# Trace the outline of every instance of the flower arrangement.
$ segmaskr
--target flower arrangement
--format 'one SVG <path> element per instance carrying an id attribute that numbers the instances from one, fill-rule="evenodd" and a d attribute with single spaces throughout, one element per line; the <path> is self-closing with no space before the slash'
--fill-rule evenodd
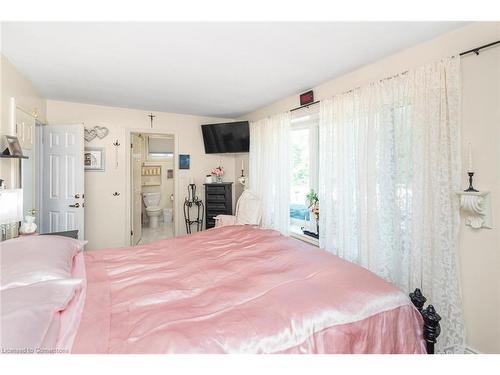
<path id="1" fill-rule="evenodd" d="M 222 166 L 218 166 L 218 167 L 212 169 L 211 174 L 216 177 L 217 182 L 222 182 L 222 176 L 223 176 L 225 172 L 224 173 L 224 169 Z"/>
<path id="2" fill-rule="evenodd" d="M 217 177 L 220 177 L 224 175 L 224 168 L 220 166 L 217 167 L 212 169 L 211 174 Z"/>

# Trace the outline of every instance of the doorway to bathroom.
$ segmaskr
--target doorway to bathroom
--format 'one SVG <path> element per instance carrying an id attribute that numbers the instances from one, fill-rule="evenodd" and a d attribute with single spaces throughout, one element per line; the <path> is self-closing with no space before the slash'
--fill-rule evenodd
<path id="1" fill-rule="evenodd" d="M 166 134 L 135 132 L 130 132 L 130 220 L 130 245 L 143 244 L 163 239 L 174 237 L 175 233 L 174 217 L 175 209 L 175 136 L 171 134 Z"/>

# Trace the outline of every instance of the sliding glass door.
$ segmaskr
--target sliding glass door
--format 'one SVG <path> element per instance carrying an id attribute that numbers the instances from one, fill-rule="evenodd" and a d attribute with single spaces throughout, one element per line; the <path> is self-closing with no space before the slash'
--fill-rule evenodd
<path id="1" fill-rule="evenodd" d="M 318 191 L 318 124 L 319 118 L 317 112 L 311 112 L 304 114 L 295 115 L 291 122 L 290 143 L 290 227 L 291 233 L 302 234 L 303 229 L 316 232 L 316 222 L 315 217 L 312 213 L 311 200 Z"/>

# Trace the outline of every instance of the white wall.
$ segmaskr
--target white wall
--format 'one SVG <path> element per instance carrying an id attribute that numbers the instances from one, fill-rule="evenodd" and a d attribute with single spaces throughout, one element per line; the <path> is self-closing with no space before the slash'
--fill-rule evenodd
<path id="1" fill-rule="evenodd" d="M 464 307 L 468 346 L 477 351 L 487 353 L 500 353 L 500 101 L 500 47 L 484 51 L 478 56 L 472 55 L 462 58 L 463 94 L 463 141 L 465 158 L 465 145 L 472 141 L 477 176 L 476 185 L 482 190 L 491 191 L 493 210 L 493 229 L 474 230 L 462 224 L 460 238 L 460 253 Z M 472 24 L 396 54 L 313 88 L 316 100 L 320 100 L 373 81 L 399 73 L 413 67 L 417 67 L 431 61 L 456 54 L 500 39 L 500 22 Z M 257 120 L 270 115 L 286 111 L 299 105 L 298 93 L 241 117 L 241 119 Z M 463 187 L 468 186 L 464 169 Z"/>
<path id="2" fill-rule="evenodd" d="M 129 236 L 127 203 L 127 171 L 129 164 L 125 153 L 127 135 L 131 129 L 154 133 L 164 131 L 177 136 L 179 154 L 191 154 L 191 169 L 180 171 L 176 160 L 174 174 L 179 187 L 179 193 L 175 210 L 178 234 L 185 233 L 182 211 L 183 200 L 187 193 L 186 187 L 191 176 L 197 185 L 198 195 L 204 199 L 204 191 L 203 187 L 204 177 L 214 166 L 221 165 L 226 169 L 225 181 L 234 181 L 234 155 L 205 155 L 200 124 L 228 121 L 227 119 L 203 117 L 179 114 L 155 112 L 154 129 L 150 129 L 149 111 L 47 100 L 47 117 L 49 124 L 62 124 L 84 122 L 85 126 L 91 128 L 97 125 L 109 127 L 110 134 L 102 140 L 96 139 L 85 144 L 92 147 L 106 147 L 106 172 L 85 172 L 85 237 L 89 241 L 87 249 L 98 249 L 128 245 Z M 121 143 L 118 154 L 119 168 L 114 167 L 115 156 L 113 142 L 117 139 Z M 121 193 L 116 198 L 111 194 L 116 191 Z"/>

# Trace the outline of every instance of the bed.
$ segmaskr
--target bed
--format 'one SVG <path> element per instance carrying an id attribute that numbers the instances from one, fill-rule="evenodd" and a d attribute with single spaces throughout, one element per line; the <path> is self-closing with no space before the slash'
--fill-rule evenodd
<path id="1" fill-rule="evenodd" d="M 66 323 L 61 327 L 56 346 L 72 353 L 425 353 L 429 351 L 429 329 L 437 337 L 431 316 L 422 317 L 422 309 L 425 299 L 419 292 L 409 298 L 391 284 L 362 268 L 305 243 L 282 236 L 278 232 L 245 225 L 212 229 L 187 236 L 137 246 L 76 253 L 72 273 L 85 280 L 71 300 L 60 309 L 61 319 Z"/>

